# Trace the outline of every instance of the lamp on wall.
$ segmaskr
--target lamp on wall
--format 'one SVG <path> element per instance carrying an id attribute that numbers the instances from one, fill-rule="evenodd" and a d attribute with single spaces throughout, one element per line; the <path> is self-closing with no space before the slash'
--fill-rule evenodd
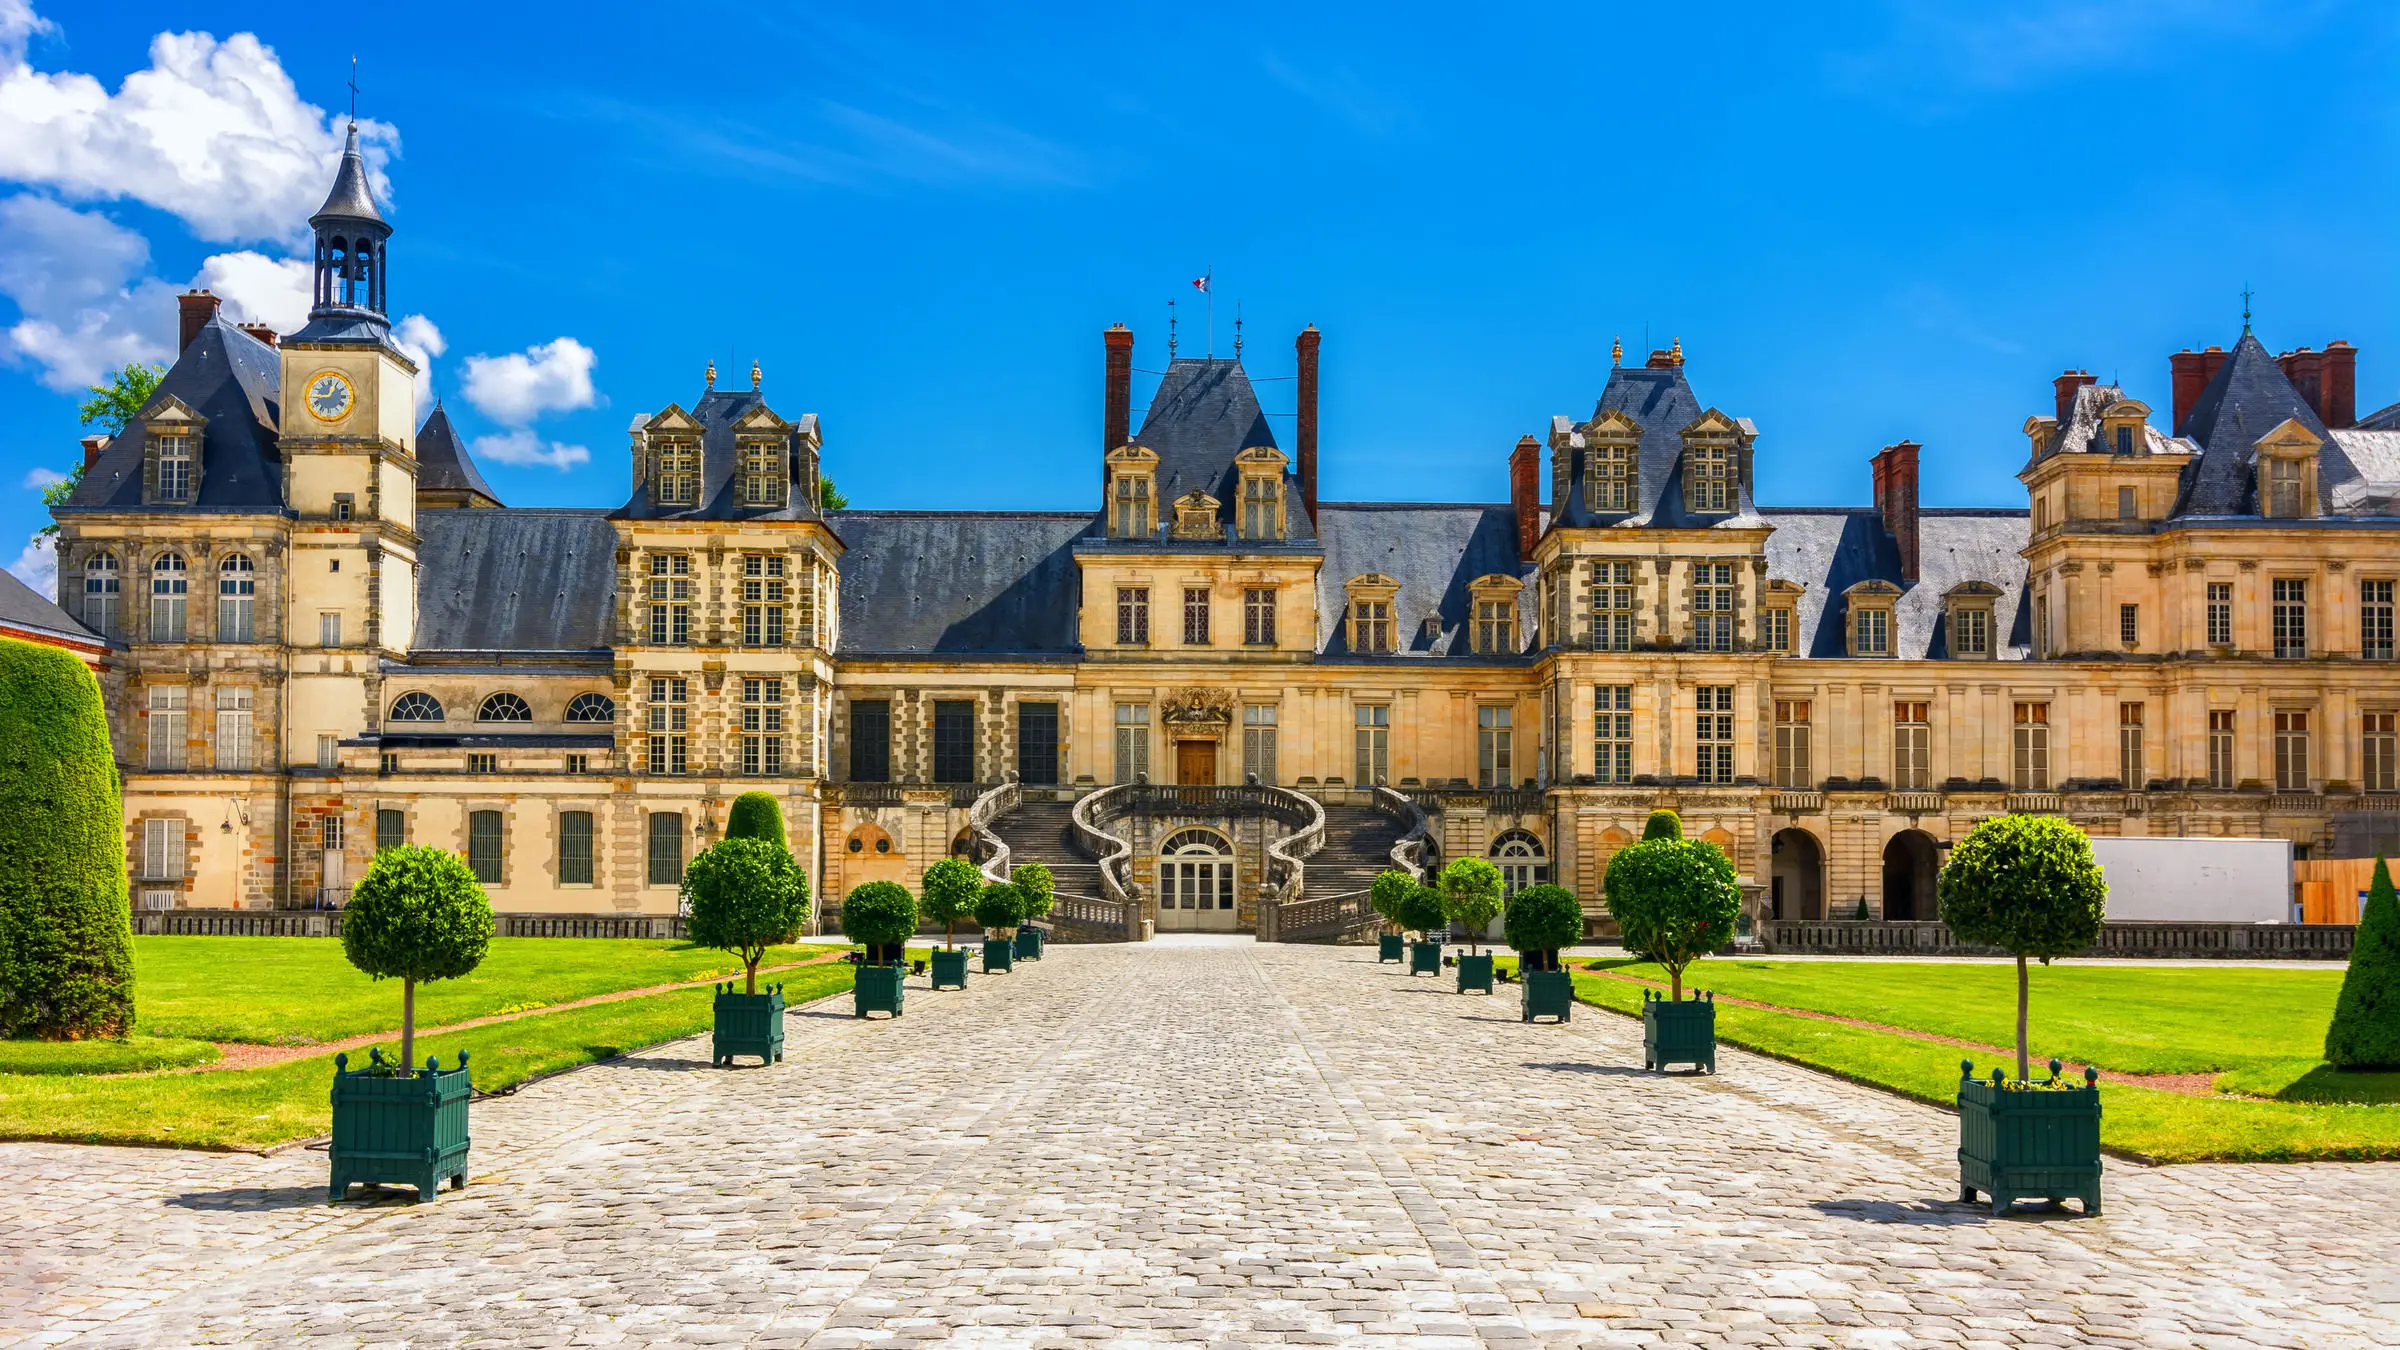
<path id="1" fill-rule="evenodd" d="M 226 804 L 225 818 L 221 824 L 221 832 L 229 835 L 234 832 L 236 814 L 238 813 L 241 823 L 246 829 L 250 822 L 246 804 L 236 799 L 229 799 Z"/>

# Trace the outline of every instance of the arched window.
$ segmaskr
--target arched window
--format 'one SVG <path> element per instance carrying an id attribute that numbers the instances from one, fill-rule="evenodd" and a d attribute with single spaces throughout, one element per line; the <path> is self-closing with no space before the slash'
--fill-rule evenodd
<path id="1" fill-rule="evenodd" d="M 121 579 L 119 562 L 112 553 L 101 552 L 88 559 L 84 571 L 83 618 L 86 626 L 105 636 L 118 637 L 121 620 Z"/>
<path id="2" fill-rule="evenodd" d="M 530 722 L 532 718 L 530 708 L 522 698 L 512 693 L 502 692 L 487 697 L 479 708 L 476 720 L 480 722 Z"/>
<path id="3" fill-rule="evenodd" d="M 1234 860 L 1222 837 L 1205 829 L 1183 829 L 1161 845 L 1158 864 L 1159 926 L 1166 929 L 1230 927 L 1235 909 Z"/>
<path id="4" fill-rule="evenodd" d="M 221 642 L 250 642 L 255 640 L 254 612 L 256 571 L 252 560 L 247 555 L 236 553 L 225 558 L 220 566 L 217 640 Z"/>
<path id="5" fill-rule="evenodd" d="M 185 558 L 177 552 L 167 552 L 157 557 L 152 568 L 150 640 L 154 642 L 181 642 L 187 639 L 188 573 Z"/>
<path id="6" fill-rule="evenodd" d="M 387 715 L 387 722 L 441 722 L 445 716 L 443 705 L 432 696 L 422 692 L 412 691 L 403 694 L 393 702 Z"/>
<path id="7" fill-rule="evenodd" d="M 564 720 L 569 723 L 614 723 L 615 707 L 612 699 L 606 695 L 594 692 L 588 692 L 576 695 L 566 709 Z"/>
<path id="8" fill-rule="evenodd" d="M 1549 878 L 1546 851 L 1537 837 L 1524 830 L 1508 830 L 1496 837 L 1489 851 L 1491 860 L 1502 871 L 1505 896 L 1511 896 L 1527 886 L 1546 883 Z"/>

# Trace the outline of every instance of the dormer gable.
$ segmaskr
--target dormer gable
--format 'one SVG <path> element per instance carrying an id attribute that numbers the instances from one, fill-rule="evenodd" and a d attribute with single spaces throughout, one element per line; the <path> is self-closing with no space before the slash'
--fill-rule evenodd
<path id="1" fill-rule="evenodd" d="M 1156 452 L 1137 444 L 1127 444 L 1108 453 L 1104 458 L 1107 494 L 1106 503 L 1108 536 L 1120 539 L 1143 539 L 1153 537 L 1157 528 L 1156 474 L 1160 459 Z"/>
<path id="2" fill-rule="evenodd" d="M 2276 518 L 2303 518 L 2318 515 L 2318 452 L 2324 440 L 2297 419 L 2288 417 L 2254 442 L 2257 501 L 2260 515 Z"/>
<path id="3" fill-rule="evenodd" d="M 1252 446 L 1241 451 L 1235 458 L 1238 495 L 1237 531 L 1243 540 L 1276 541 L 1286 537 L 1287 527 L 1284 481 L 1288 458 L 1273 446 Z"/>
<path id="4" fill-rule="evenodd" d="M 1683 506 L 1687 514 L 1728 514 L 1740 509 L 1740 453 L 1746 441 L 1743 425 L 1712 406 L 1680 430 L 1683 445 Z"/>
<path id="5" fill-rule="evenodd" d="M 647 490 L 653 508 L 691 507 L 698 505 L 700 495 L 702 423 L 677 405 L 672 404 L 640 424 L 635 434 L 635 476 L 637 488 Z"/>
<path id="6" fill-rule="evenodd" d="M 1223 537 L 1218 515 L 1221 503 L 1208 493 L 1195 489 L 1175 499 L 1171 536 L 1178 540 L 1214 540 Z"/>
<path id="7" fill-rule="evenodd" d="M 198 500 L 205 470 L 204 451 L 207 418 L 173 394 L 158 394 L 145 409 L 137 424 L 143 441 L 143 505 L 188 505 Z"/>

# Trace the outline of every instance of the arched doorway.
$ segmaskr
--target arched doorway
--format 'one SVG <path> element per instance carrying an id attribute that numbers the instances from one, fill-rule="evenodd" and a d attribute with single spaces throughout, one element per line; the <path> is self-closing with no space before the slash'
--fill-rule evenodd
<path id="1" fill-rule="evenodd" d="M 1195 828 L 1178 831 L 1161 846 L 1157 863 L 1158 931 L 1233 931 L 1236 927 L 1235 874 L 1234 857 L 1229 843 L 1214 831 Z"/>
<path id="2" fill-rule="evenodd" d="M 1939 867 L 1937 842 L 1926 832 L 1912 829 L 1900 832 L 1888 842 L 1884 851 L 1882 917 L 1887 921 L 1931 920 L 1937 915 L 1936 880 Z"/>
<path id="3" fill-rule="evenodd" d="M 1822 847 L 1809 831 L 1794 826 L 1777 832 L 1771 840 L 1772 862 L 1768 917 L 1777 919 L 1820 920 L 1825 918 L 1823 891 L 1824 859 Z"/>
<path id="4" fill-rule="evenodd" d="M 1490 861 L 1500 870 L 1504 881 L 1504 897 L 1513 897 L 1520 889 L 1548 882 L 1548 864 L 1545 850 L 1539 838 L 1525 830 L 1513 829 L 1502 832 L 1493 842 L 1489 850 Z"/>

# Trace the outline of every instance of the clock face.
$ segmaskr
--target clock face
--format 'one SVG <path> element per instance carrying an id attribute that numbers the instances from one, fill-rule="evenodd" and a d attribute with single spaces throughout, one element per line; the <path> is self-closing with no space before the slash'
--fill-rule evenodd
<path id="1" fill-rule="evenodd" d="M 354 393 L 348 380 L 339 373 L 328 371 L 315 376 L 309 383 L 305 392 L 305 400 L 310 411 L 321 420 L 332 421 L 340 419 L 351 409 Z"/>

